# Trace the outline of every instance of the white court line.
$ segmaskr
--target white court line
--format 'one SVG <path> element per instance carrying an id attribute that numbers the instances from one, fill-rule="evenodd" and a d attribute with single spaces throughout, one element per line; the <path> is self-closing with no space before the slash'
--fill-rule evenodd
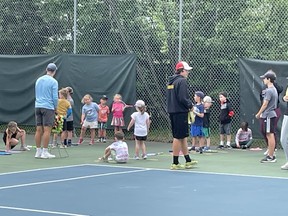
<path id="1" fill-rule="evenodd" d="M 4 173 L 0 173 L 0 177 L 2 175 L 8 175 L 13 174 L 24 173 L 38 171 L 50 170 L 57 169 L 71 168 L 76 167 L 86 166 L 90 164 L 79 164 L 81 165 L 77 164 L 79 165 L 73 165 L 63 166 L 55 167 L 41 168 L 28 170 L 18 171 Z"/>
<path id="2" fill-rule="evenodd" d="M 46 184 L 62 182 L 71 181 L 75 180 L 91 178 L 98 177 L 106 176 L 117 175 L 133 173 L 146 171 L 149 169 L 142 169 L 140 170 L 135 170 L 129 171 L 117 172 L 109 173 L 99 174 L 84 176 L 70 178 L 54 180 L 38 182 L 22 184 L 7 186 L 0 187 L 0 190 L 4 190 L 7 189 L 23 187 L 30 186 Z"/>
<path id="3" fill-rule="evenodd" d="M 92 166 L 106 167 L 125 168 L 129 168 L 150 170 L 160 171 L 173 172 L 182 172 L 194 174 L 193 173 L 199 174 L 216 175 L 217 175 L 243 177 L 261 178 L 272 179 L 277 179 L 288 180 L 288 177 L 267 176 L 255 175 L 243 174 L 225 173 L 212 172 L 198 171 L 194 171 L 192 167 L 192 169 L 180 170 L 175 170 L 156 168 L 145 168 L 141 167 L 125 166 L 110 165 L 92 164 L 86 164 L 87 167 L 87 165 Z"/>
<path id="4" fill-rule="evenodd" d="M 0 209 L 7 209 L 11 210 L 26 211 L 31 212 L 44 213 L 58 215 L 76 216 L 90 216 L 88 215 L 79 214 L 69 213 L 64 212 L 50 211 L 41 210 L 33 209 L 22 208 L 12 207 L 4 206 L 0 206 Z"/>

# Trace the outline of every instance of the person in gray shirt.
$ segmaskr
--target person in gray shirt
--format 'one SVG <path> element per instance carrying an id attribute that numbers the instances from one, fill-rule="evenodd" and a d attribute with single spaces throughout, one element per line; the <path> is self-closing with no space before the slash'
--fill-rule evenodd
<path id="1" fill-rule="evenodd" d="M 277 115 L 275 109 L 277 108 L 278 94 L 276 89 L 273 84 L 276 79 L 275 73 L 271 70 L 269 70 L 263 75 L 259 77 L 263 80 L 263 82 L 267 87 L 263 95 L 264 96 L 262 105 L 255 117 L 258 119 L 260 119 L 262 127 L 261 128 L 261 132 L 266 135 L 266 137 L 268 141 L 268 152 L 267 156 L 260 161 L 261 163 L 270 162 L 276 162 L 276 157 L 274 156 L 275 146 L 275 129 L 276 131 L 275 124 L 274 125 Z"/>

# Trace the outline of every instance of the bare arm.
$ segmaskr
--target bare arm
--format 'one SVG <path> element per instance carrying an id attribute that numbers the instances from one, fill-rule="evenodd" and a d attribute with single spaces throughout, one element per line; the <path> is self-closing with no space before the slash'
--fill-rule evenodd
<path id="1" fill-rule="evenodd" d="M 130 120 L 129 124 L 127 128 L 127 130 L 128 132 L 133 125 L 134 125 L 135 121 L 135 120 L 131 118 L 131 122 Z"/>
<path id="2" fill-rule="evenodd" d="M 258 120 L 265 109 L 266 109 L 269 101 L 265 100 L 264 100 L 262 105 L 260 109 L 256 115 L 255 116 Z"/>

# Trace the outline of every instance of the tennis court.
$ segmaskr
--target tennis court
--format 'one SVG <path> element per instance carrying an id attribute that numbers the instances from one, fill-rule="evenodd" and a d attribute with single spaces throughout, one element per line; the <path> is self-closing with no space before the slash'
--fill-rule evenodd
<path id="1" fill-rule="evenodd" d="M 208 215 L 260 215 L 265 214 L 284 215 L 285 210 L 288 178 L 279 178 L 242 175 L 234 175 L 193 172 L 184 172 L 156 169 L 87 164 L 83 165 L 58 167 L 1 174 L 0 179 L 0 188 L 1 194 L 0 209 L 1 215 L 10 216 L 27 215 L 68 215 L 91 216 L 101 215 L 105 216 L 120 215 L 144 215 L 172 215 L 185 214 Z M 274 207 L 269 208 L 270 204 Z"/>
<path id="2" fill-rule="evenodd" d="M 19 215 L 91 215 L 105 215 L 109 216 L 118 215 L 173 215 L 177 214 L 218 215 L 256 215 L 265 214 L 284 215 L 284 206 L 286 206 L 286 200 L 288 177 L 288 172 L 279 168 L 285 160 L 282 150 L 277 151 L 277 163 L 267 164 L 259 163 L 264 151 L 236 150 L 219 151 L 218 153 L 208 153 L 202 154 L 192 153 L 191 157 L 199 161 L 199 164 L 190 170 L 178 171 L 169 170 L 171 162 L 170 143 L 164 143 L 146 142 L 147 150 L 151 153 L 164 152 L 160 155 L 149 156 L 147 160 L 133 160 L 134 146 L 134 141 L 127 141 L 131 158 L 127 164 L 102 163 L 98 161 L 104 150 L 111 140 L 107 143 L 100 143 L 90 146 L 86 140 L 83 145 L 74 147 L 68 148 L 69 157 L 60 158 L 57 149 L 51 149 L 58 156 L 54 159 L 34 159 L 35 148 L 28 152 L 17 153 L 0 157 L 0 215 L 10 216 Z M 28 135 L 27 144 L 33 144 L 33 135 Z M 184 162 L 182 157 L 179 161 Z"/>

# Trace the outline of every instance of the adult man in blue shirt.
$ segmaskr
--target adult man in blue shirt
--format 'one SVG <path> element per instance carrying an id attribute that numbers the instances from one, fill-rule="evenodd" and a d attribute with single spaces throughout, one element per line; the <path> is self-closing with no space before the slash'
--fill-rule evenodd
<path id="1" fill-rule="evenodd" d="M 46 74 L 37 79 L 35 86 L 35 109 L 36 129 L 35 138 L 36 146 L 37 150 L 36 151 L 35 158 L 43 158 L 41 159 L 55 158 L 55 155 L 50 154 L 48 151 L 48 146 L 50 138 L 52 128 L 54 124 L 54 118 L 58 103 L 58 83 L 56 79 L 53 78 L 56 73 L 57 68 L 54 63 L 49 63 L 46 69 Z M 43 145 L 41 149 L 41 141 Z"/>

